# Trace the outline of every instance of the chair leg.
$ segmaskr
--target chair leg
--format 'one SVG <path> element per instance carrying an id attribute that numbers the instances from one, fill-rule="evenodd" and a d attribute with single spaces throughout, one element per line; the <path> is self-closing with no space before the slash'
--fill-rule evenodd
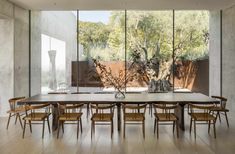
<path id="1" fill-rule="evenodd" d="M 51 133 L 50 128 L 49 118 L 47 116 L 47 121 L 49 133 Z"/>
<path id="2" fill-rule="evenodd" d="M 155 135 L 156 125 L 156 119 L 155 117 L 154 124 L 154 133 Z"/>
<path id="3" fill-rule="evenodd" d="M 80 120 L 80 124 L 81 134 L 83 130 L 82 129 L 82 119 L 80 117 L 80 119 L 79 122 Z"/>
<path id="4" fill-rule="evenodd" d="M 225 112 L 225 116 L 228 128 L 229 128 L 229 122 L 228 121 L 227 112 L 225 110 L 224 114 Z"/>
<path id="5" fill-rule="evenodd" d="M 45 124 L 45 120 L 43 120 L 43 127 L 42 134 L 42 138 L 44 138 L 44 134 Z"/>
<path id="6" fill-rule="evenodd" d="M 19 113 L 18 114 L 19 120 L 22 130 L 23 128 L 23 126 L 21 118 Z"/>
<path id="7" fill-rule="evenodd" d="M 191 135 L 192 125 L 192 117 L 190 120 L 190 133 Z"/>
<path id="8" fill-rule="evenodd" d="M 91 138 L 92 140 L 93 128 L 94 130 L 93 125 L 93 120 L 91 123 Z"/>
<path id="9" fill-rule="evenodd" d="M 216 121 L 214 119 L 213 123 L 214 131 L 214 138 L 216 138 L 216 130 L 215 123 Z"/>
<path id="10" fill-rule="evenodd" d="M 93 131 L 95 134 L 95 121 L 93 121 Z"/>
<path id="11" fill-rule="evenodd" d="M 15 125 L 17 122 L 18 117 L 16 113 L 15 115 Z"/>
<path id="12" fill-rule="evenodd" d="M 87 119 L 90 113 L 89 102 L 87 105 Z"/>
<path id="13" fill-rule="evenodd" d="M 24 138 L 26 126 L 26 120 L 24 120 L 24 122 L 23 133 L 22 138 Z"/>
<path id="14" fill-rule="evenodd" d="M 8 129 L 11 117 L 11 113 L 9 113 L 9 115 L 7 125 L 7 129 Z"/>
<path id="15" fill-rule="evenodd" d="M 159 138 L 159 123 L 157 119 L 157 138 Z"/>
<path id="16" fill-rule="evenodd" d="M 174 134 L 175 126 L 175 121 L 173 121 L 173 132 Z"/>
<path id="17" fill-rule="evenodd" d="M 62 131 L 64 135 L 64 121 L 61 121 L 62 125 Z"/>
<path id="18" fill-rule="evenodd" d="M 143 121 L 142 125 L 143 135 L 144 140 L 145 138 L 145 121 Z"/>
<path id="19" fill-rule="evenodd" d="M 152 104 L 149 104 L 149 113 L 151 116 L 152 118 Z"/>
<path id="20" fill-rule="evenodd" d="M 29 121 L 30 131 L 32 134 L 32 125 L 30 120 Z"/>
<path id="21" fill-rule="evenodd" d="M 111 140 L 113 136 L 113 120 L 111 120 Z"/>
<path id="22" fill-rule="evenodd" d="M 194 136 L 196 140 L 196 120 L 194 120 Z"/>
<path id="23" fill-rule="evenodd" d="M 220 123 L 221 123 L 221 118 L 219 110 L 217 113 L 218 114 Z"/>
<path id="24" fill-rule="evenodd" d="M 123 136 L 125 139 L 125 129 L 126 125 L 125 127 L 125 122 L 124 120 L 123 129 Z"/>
<path id="25" fill-rule="evenodd" d="M 176 122 L 176 128 L 177 134 L 177 138 L 179 138 L 179 128 L 178 119 Z"/>
<path id="26" fill-rule="evenodd" d="M 57 138 L 58 140 L 60 130 L 61 122 L 60 121 L 58 122 L 59 124 L 57 132 Z"/>
<path id="27" fill-rule="evenodd" d="M 208 135 L 210 133 L 210 129 L 211 121 L 209 119 L 208 128 Z"/>
<path id="28" fill-rule="evenodd" d="M 79 128 L 79 119 L 77 122 L 77 138 L 78 140 Z"/>

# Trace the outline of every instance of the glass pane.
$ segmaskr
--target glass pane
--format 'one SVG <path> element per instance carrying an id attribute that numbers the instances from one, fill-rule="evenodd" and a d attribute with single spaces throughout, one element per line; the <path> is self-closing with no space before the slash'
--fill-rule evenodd
<path id="1" fill-rule="evenodd" d="M 209 39 L 209 11 L 175 11 L 175 44 L 174 51 L 175 49 L 174 56 L 175 61 L 174 68 L 174 77 L 175 75 L 174 82 L 174 90 L 180 92 L 184 91 L 188 92 L 189 91 L 200 92 L 208 94 L 209 89 L 209 63 L 208 52 L 209 52 L 208 48 L 209 44 L 208 45 Z"/>
<path id="2" fill-rule="evenodd" d="M 172 91 L 172 66 L 173 62 L 172 55 L 173 50 L 172 47 L 173 25 L 173 11 L 127 11 L 127 91 L 148 91 L 153 92 Z"/>
<path id="3" fill-rule="evenodd" d="M 77 38 L 76 40 L 77 32 L 77 27 L 76 29 L 77 21 L 77 16 L 76 11 L 32 11 L 31 18 L 32 23 L 31 26 L 31 86 L 31 90 L 32 95 L 40 93 L 57 92 L 70 92 L 77 91 L 77 88 L 72 86 L 72 62 L 77 60 Z"/>
<path id="4" fill-rule="evenodd" d="M 79 11 L 79 35 L 78 33 L 79 41 L 79 51 L 78 72 L 79 76 L 78 80 L 79 92 L 91 92 L 114 91 L 118 86 L 122 89 L 126 88 L 125 87 L 125 32 L 125 21 L 124 19 L 125 15 L 125 11 Z"/>

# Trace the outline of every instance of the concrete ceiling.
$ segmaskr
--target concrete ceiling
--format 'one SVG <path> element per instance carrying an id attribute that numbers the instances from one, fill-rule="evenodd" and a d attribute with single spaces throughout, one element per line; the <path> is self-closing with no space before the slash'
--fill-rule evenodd
<path id="1" fill-rule="evenodd" d="M 34 10 L 74 10 L 78 9 L 83 10 L 118 10 L 122 9 L 133 10 L 163 10 L 172 9 L 181 10 L 179 9 L 188 10 L 213 10 L 224 9 L 230 7 L 235 4 L 235 0 L 8 0 L 24 8 Z"/>

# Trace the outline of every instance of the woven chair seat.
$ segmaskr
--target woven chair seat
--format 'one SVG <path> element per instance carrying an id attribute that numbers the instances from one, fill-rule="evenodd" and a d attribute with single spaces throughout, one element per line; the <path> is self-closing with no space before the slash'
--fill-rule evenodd
<path id="1" fill-rule="evenodd" d="M 13 110 L 8 110 L 7 113 L 20 113 L 25 112 L 25 108 L 22 106 L 23 107 L 18 107 Z"/>
<path id="2" fill-rule="evenodd" d="M 59 120 L 62 121 L 76 121 L 80 119 L 82 115 L 82 113 L 65 113 L 67 114 L 63 114 L 59 116 Z"/>
<path id="3" fill-rule="evenodd" d="M 191 113 L 192 118 L 197 121 L 204 121 L 215 120 L 215 117 L 212 115 L 208 113 Z"/>
<path id="4" fill-rule="evenodd" d="M 144 114 L 142 113 L 125 113 L 124 120 L 127 121 L 141 121 L 145 120 Z"/>
<path id="5" fill-rule="evenodd" d="M 154 113 L 154 116 L 160 121 L 174 121 L 178 120 L 178 119 L 175 114 L 171 113 L 172 114 L 160 113 Z"/>
<path id="6" fill-rule="evenodd" d="M 37 121 L 42 121 L 47 118 L 50 114 L 51 113 L 31 113 L 29 114 L 23 118 L 24 120 Z"/>
<path id="7" fill-rule="evenodd" d="M 111 121 L 113 118 L 113 114 L 111 113 L 101 113 L 103 114 L 98 113 L 94 113 L 92 117 L 91 118 L 92 121 Z"/>

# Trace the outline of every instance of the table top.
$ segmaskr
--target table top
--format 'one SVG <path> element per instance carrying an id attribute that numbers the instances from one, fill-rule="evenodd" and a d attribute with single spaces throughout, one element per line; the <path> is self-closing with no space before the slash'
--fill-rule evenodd
<path id="1" fill-rule="evenodd" d="M 24 103 L 33 104 L 37 104 L 48 103 L 52 104 L 61 103 L 114 103 L 158 103 L 162 102 L 169 103 L 180 103 L 184 104 L 191 103 L 196 103 L 200 104 L 209 103 L 217 103 L 219 102 L 215 99 L 200 93 L 175 93 L 169 92 L 171 93 L 142 93 L 136 94 L 126 93 L 124 99 L 119 99 L 115 98 L 115 94 L 41 94 L 33 96 L 19 102 L 17 103 L 20 104 L 26 104 Z"/>

